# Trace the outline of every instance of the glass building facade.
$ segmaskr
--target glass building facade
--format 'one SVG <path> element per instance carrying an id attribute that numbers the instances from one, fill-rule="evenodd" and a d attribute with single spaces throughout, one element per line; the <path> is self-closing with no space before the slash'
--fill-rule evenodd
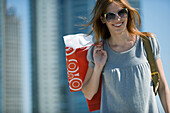
<path id="1" fill-rule="evenodd" d="M 2 113 L 3 104 L 2 102 L 3 98 L 2 95 L 3 87 L 2 89 L 3 84 L 2 86 L 3 83 L 2 78 L 2 54 L 3 50 L 2 52 L 3 47 L 3 43 L 4 31 L 3 33 L 4 29 L 5 15 L 4 13 L 5 9 L 5 0 L 0 0 L 0 101 L 1 99 L 0 104 L 0 113 Z"/>
<path id="2" fill-rule="evenodd" d="M 62 45 L 62 29 L 59 23 L 62 21 L 61 14 L 62 13 L 60 9 L 61 9 L 59 3 L 63 1 L 57 0 L 51 0 L 47 1 L 43 0 L 30 0 L 30 11 L 31 36 L 31 47 L 32 77 L 32 112 L 35 113 L 48 113 L 46 112 L 54 113 L 59 112 L 61 113 L 68 109 L 62 108 L 68 103 L 66 99 L 64 99 L 64 95 L 62 95 L 61 87 L 65 88 L 65 86 L 62 86 L 60 77 L 65 73 L 66 74 L 67 73 L 63 70 L 65 69 L 64 63 L 60 60 L 65 56 L 61 56 L 64 54 L 61 54 L 63 49 L 64 49 L 64 45 Z M 65 103 L 63 107 L 61 103 Z"/>
<path id="3" fill-rule="evenodd" d="M 5 8 L 5 22 L 2 23 L 4 23 L 3 30 L 4 35 L 2 39 L 3 39 L 2 56 L 2 62 L 3 60 L 2 67 L 2 87 L 1 87 L 3 91 L 2 92 L 2 101 L 1 99 L 2 105 L 2 112 L 5 113 L 23 113 L 23 99 L 22 95 L 23 91 L 22 86 L 23 86 L 22 81 L 22 68 L 21 41 L 21 35 L 20 20 L 16 17 L 15 13 L 15 9 L 11 7 L 12 8 L 7 9 L 7 13 Z"/>
<path id="4" fill-rule="evenodd" d="M 38 89 L 38 71 L 37 67 L 38 69 L 37 60 L 38 56 L 37 53 L 38 49 L 37 51 L 37 37 L 36 39 L 37 33 L 36 18 L 37 17 L 36 13 L 37 15 L 36 10 L 36 0 L 30 0 L 29 4 L 30 6 L 29 5 L 30 9 L 30 30 L 31 46 L 30 44 L 31 48 L 31 82 L 32 86 L 31 84 L 32 88 L 31 86 L 32 99 L 31 97 L 32 105 L 31 103 L 32 107 L 32 113 L 39 113 L 39 109 L 38 102 L 39 98 L 38 97 L 39 92 Z"/>

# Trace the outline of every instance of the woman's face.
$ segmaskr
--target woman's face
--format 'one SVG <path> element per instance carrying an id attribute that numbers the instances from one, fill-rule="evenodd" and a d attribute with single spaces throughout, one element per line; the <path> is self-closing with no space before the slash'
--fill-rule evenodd
<path id="1" fill-rule="evenodd" d="M 111 12 L 115 14 L 116 14 L 116 15 L 115 19 L 110 19 L 109 21 L 104 18 L 103 16 L 102 21 L 102 22 L 106 24 L 110 32 L 110 33 L 119 34 L 125 31 L 126 30 L 128 29 L 126 27 L 128 19 L 127 18 L 127 14 L 125 14 L 125 15 L 122 19 L 119 15 L 118 17 L 118 12 L 122 10 L 123 9 L 125 9 L 118 4 L 119 3 L 114 2 L 108 6 L 105 13 L 109 13 Z"/>

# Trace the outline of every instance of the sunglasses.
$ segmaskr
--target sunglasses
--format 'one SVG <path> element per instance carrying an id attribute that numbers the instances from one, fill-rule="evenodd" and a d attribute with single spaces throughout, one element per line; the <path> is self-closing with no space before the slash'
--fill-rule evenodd
<path id="1" fill-rule="evenodd" d="M 119 20 L 121 18 L 126 18 L 128 14 L 128 10 L 129 9 L 125 8 L 123 10 L 122 8 L 119 12 L 118 10 L 118 13 L 111 12 L 104 14 L 105 19 L 108 23 L 109 22 L 113 20 L 116 20 L 117 18 L 116 19 L 117 15 Z"/>

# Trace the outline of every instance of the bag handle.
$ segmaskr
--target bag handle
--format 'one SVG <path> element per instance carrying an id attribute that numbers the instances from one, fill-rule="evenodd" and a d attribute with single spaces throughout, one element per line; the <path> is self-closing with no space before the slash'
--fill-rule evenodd
<path id="1" fill-rule="evenodd" d="M 153 84 L 153 89 L 156 96 L 157 94 L 157 93 L 159 86 L 160 78 L 156 64 L 152 50 L 151 44 L 149 38 L 147 37 L 142 36 L 142 38 L 146 52 L 147 56 L 147 59 L 149 63 L 151 70 L 151 77 Z"/>

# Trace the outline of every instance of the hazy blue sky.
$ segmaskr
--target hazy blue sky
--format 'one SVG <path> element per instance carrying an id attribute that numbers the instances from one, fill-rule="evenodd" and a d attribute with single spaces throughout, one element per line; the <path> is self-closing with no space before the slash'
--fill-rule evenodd
<path id="1" fill-rule="evenodd" d="M 170 39 L 170 33 L 169 35 L 170 29 L 170 17 L 169 13 L 170 7 L 170 1 L 168 0 L 143 0 L 142 4 L 141 5 L 141 9 L 143 12 L 143 16 L 142 14 L 143 20 L 143 31 L 147 31 L 155 33 L 158 39 L 160 46 L 161 52 L 160 50 L 161 56 L 161 57 L 163 64 L 166 78 L 170 87 L 170 53 L 169 47 L 170 49 L 170 43 L 169 45 Z"/>
<path id="2" fill-rule="evenodd" d="M 169 13 L 170 9 L 170 0 L 141 0 L 141 9 L 142 13 L 143 27 L 143 31 L 147 31 L 155 33 L 157 35 L 161 50 L 161 56 L 164 68 L 166 78 L 170 88 L 170 49 L 169 51 L 170 46 L 169 41 L 170 43 L 170 34 L 169 36 L 170 28 L 170 17 Z M 28 87 L 30 84 L 30 73 L 29 66 L 30 66 L 29 62 L 30 56 L 29 58 L 30 53 L 30 49 L 29 44 L 30 46 L 29 32 L 29 5 L 28 0 L 7 0 L 8 7 L 11 6 L 15 6 L 17 14 L 21 20 L 22 24 L 22 29 L 23 35 L 22 33 L 23 45 L 23 53 L 24 57 L 23 61 L 24 69 L 23 78 L 24 76 L 24 83 L 26 83 L 24 87 L 26 91 L 24 93 L 25 98 L 28 100 L 31 98 L 30 97 L 30 88 Z M 28 102 L 29 103 L 25 105 L 25 108 L 27 108 L 27 111 L 24 113 L 29 113 L 30 104 L 29 101 Z"/>
<path id="3" fill-rule="evenodd" d="M 143 12 L 142 16 L 143 18 L 143 31 L 147 31 L 155 33 L 158 39 L 160 46 L 160 52 L 163 65 L 166 78 L 170 89 L 170 49 L 169 51 L 170 47 L 170 17 L 169 13 L 170 9 L 170 0 L 141 0 L 141 9 Z M 159 102 L 159 107 L 161 112 L 159 113 L 163 113 L 163 109 L 157 96 L 158 104 Z"/>

